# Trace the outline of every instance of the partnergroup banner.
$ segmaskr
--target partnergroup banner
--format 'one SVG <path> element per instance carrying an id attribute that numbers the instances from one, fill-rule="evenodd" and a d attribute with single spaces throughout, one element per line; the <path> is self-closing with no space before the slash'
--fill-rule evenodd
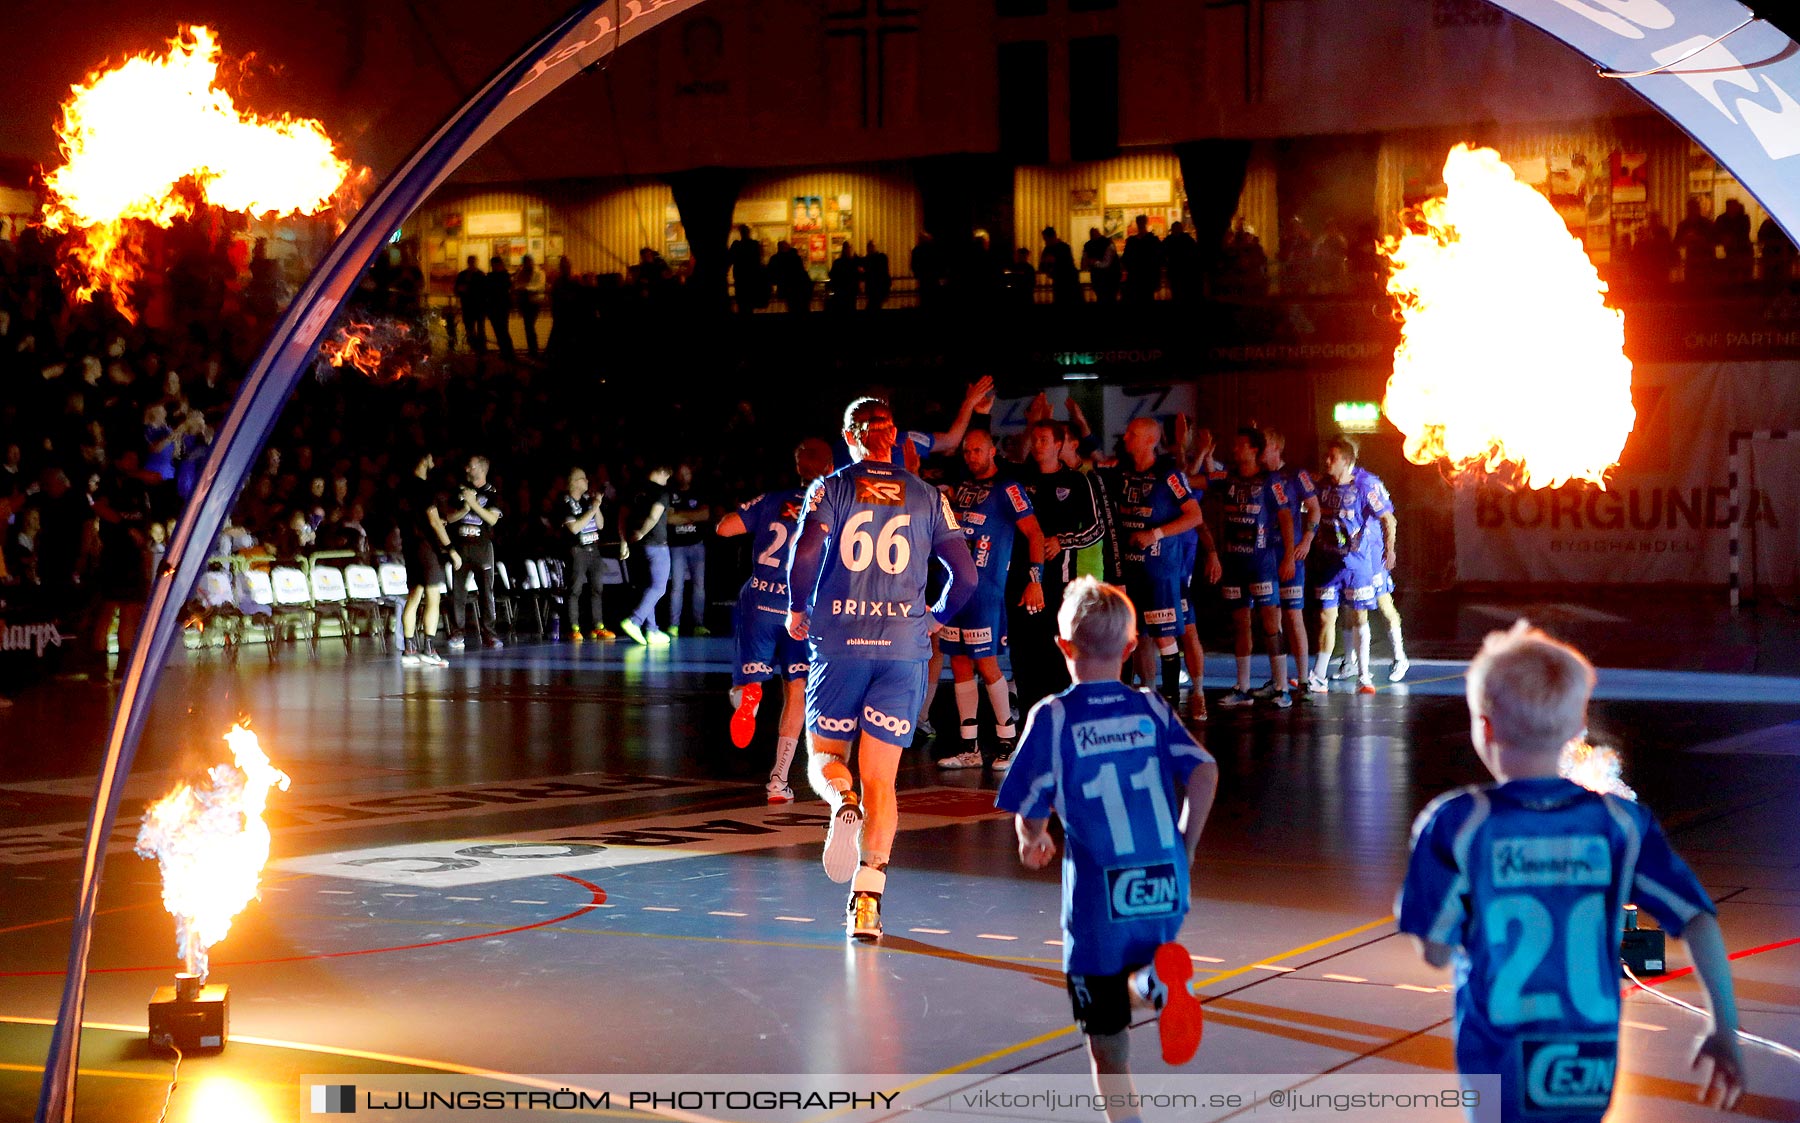
<path id="1" fill-rule="evenodd" d="M 1461 1077 L 1454 1074 L 1138 1074 L 1132 1091 L 1100 1094 L 1087 1074 L 823 1075 L 725 1074 L 663 1075 L 392 1076 L 363 1074 L 303 1076 L 299 1119 L 312 1120 L 343 1114 L 418 1121 L 499 1121 L 625 1117 L 743 1123 L 860 1123 L 904 1119 L 911 1123 L 998 1123 L 1022 1119 L 1104 1123 L 1109 1109 L 1134 1112 L 1148 1123 L 1256 1118 L 1341 1123 L 1499 1123 L 1501 1079 L 1496 1075 Z M 1606 1102 L 1612 1075 L 1560 1070 L 1543 1075 L 1544 1091 L 1568 1109 L 1600 1110 Z"/>

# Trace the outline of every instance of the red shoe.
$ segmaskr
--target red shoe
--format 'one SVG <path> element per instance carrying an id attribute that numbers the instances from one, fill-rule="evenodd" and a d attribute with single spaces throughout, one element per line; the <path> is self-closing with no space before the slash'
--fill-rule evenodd
<path id="1" fill-rule="evenodd" d="M 1193 964 L 1188 952 L 1180 943 L 1169 942 L 1160 946 L 1154 955 L 1153 965 L 1159 979 L 1168 991 L 1158 1024 L 1164 1062 L 1172 1066 L 1184 1065 L 1193 1059 L 1201 1042 L 1203 1034 L 1203 1018 L 1201 1002 L 1187 988 L 1193 973 Z"/>
<path id="2" fill-rule="evenodd" d="M 1357 694 L 1368 695 L 1374 695 L 1378 691 L 1371 681 L 1359 681 L 1357 689 Z"/>
<path id="3" fill-rule="evenodd" d="M 733 745 L 740 749 L 747 748 L 755 736 L 757 711 L 763 694 L 762 684 L 754 682 L 741 687 L 740 701 L 730 721 L 730 732 Z"/>

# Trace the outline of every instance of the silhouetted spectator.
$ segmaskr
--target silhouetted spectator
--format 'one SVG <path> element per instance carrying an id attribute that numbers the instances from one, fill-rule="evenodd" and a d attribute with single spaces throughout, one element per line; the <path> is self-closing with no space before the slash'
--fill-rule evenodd
<path id="1" fill-rule="evenodd" d="M 891 290 L 892 280 L 888 256 L 877 249 L 876 244 L 871 240 L 866 243 L 866 252 L 862 260 L 862 264 L 867 310 L 878 310 L 884 305 Z"/>
<path id="2" fill-rule="evenodd" d="M 1112 240 L 1104 236 L 1098 228 L 1090 227 L 1090 236 L 1083 248 L 1081 267 L 1089 273 L 1091 287 L 1097 300 L 1103 304 L 1110 304 L 1116 301 L 1119 287 L 1121 266 Z"/>
<path id="3" fill-rule="evenodd" d="M 546 290 L 546 279 L 542 270 L 538 269 L 531 255 L 523 255 L 519 268 L 512 279 L 513 295 L 523 326 L 528 355 L 535 359 L 539 353 L 537 323 L 541 310 L 542 300 Z"/>
<path id="4" fill-rule="evenodd" d="M 1685 280 L 1691 283 L 1711 281 L 1717 274 L 1716 259 L 1717 235 L 1714 223 L 1702 213 L 1700 199 L 1689 197 L 1686 206 L 1686 214 L 1675 230 L 1675 245 L 1683 264 Z"/>
<path id="5" fill-rule="evenodd" d="M 762 242 L 753 237 L 749 224 L 738 225 L 738 240 L 731 244 L 728 254 L 738 312 L 748 314 L 768 306 L 770 296 L 770 282 L 763 260 Z"/>
<path id="6" fill-rule="evenodd" d="M 482 278 L 484 286 L 483 305 L 487 320 L 494 333 L 496 345 L 503 359 L 509 361 L 514 360 L 514 349 L 510 334 L 510 317 L 513 303 L 512 280 L 504 258 L 496 256 L 491 258 L 489 272 Z"/>
<path id="7" fill-rule="evenodd" d="M 1715 221 L 1715 239 L 1723 252 L 1723 272 L 1726 280 L 1735 283 L 1751 280 L 1754 269 L 1754 246 L 1751 239 L 1751 228 L 1749 216 L 1741 200 L 1733 198 L 1726 201 L 1724 211 Z"/>
<path id="8" fill-rule="evenodd" d="M 1190 300 L 1199 296 L 1202 284 L 1202 256 L 1198 244 L 1180 221 L 1171 225 L 1169 234 L 1162 246 L 1168 282 L 1172 297 L 1177 300 Z"/>
<path id="9" fill-rule="evenodd" d="M 1054 304 L 1064 307 L 1082 302 L 1079 271 L 1076 267 L 1071 246 L 1065 241 L 1061 240 L 1053 226 L 1046 226 L 1041 232 L 1044 245 L 1039 256 L 1038 271 L 1050 279 Z"/>
<path id="10" fill-rule="evenodd" d="M 813 287 L 813 280 L 798 253 L 786 240 L 778 241 L 776 250 L 769 262 L 769 278 L 789 313 L 803 313 L 810 310 Z"/>
<path id="11" fill-rule="evenodd" d="M 1152 301 L 1160 287 L 1163 256 L 1160 240 L 1150 229 L 1147 215 L 1137 215 L 1134 221 L 1136 231 L 1127 238 L 1123 255 L 1123 265 L 1125 273 L 1123 289 L 1126 300 L 1135 304 Z"/>
<path id="12" fill-rule="evenodd" d="M 1008 304 L 1015 307 L 1029 307 L 1035 300 L 1036 271 L 1032 263 L 1030 249 L 1021 247 L 1017 251 L 1014 259 L 1005 269 L 1003 282 Z"/>
<path id="13" fill-rule="evenodd" d="M 1795 246 L 1786 233 L 1772 217 L 1766 217 L 1757 232 L 1757 243 L 1761 259 L 1760 273 L 1763 279 L 1775 283 L 1784 283 L 1790 279 Z"/>
<path id="14" fill-rule="evenodd" d="M 827 310 L 837 312 L 848 312 L 856 309 L 860 286 L 860 266 L 851 243 L 846 240 L 839 255 L 832 263 L 828 275 L 828 287 Z"/>
<path id="15" fill-rule="evenodd" d="M 454 295 L 459 308 L 466 340 L 471 351 L 482 354 L 486 350 L 485 309 L 486 277 L 478 265 L 478 257 L 472 254 L 467 257 L 466 268 L 457 274 L 454 284 Z"/>

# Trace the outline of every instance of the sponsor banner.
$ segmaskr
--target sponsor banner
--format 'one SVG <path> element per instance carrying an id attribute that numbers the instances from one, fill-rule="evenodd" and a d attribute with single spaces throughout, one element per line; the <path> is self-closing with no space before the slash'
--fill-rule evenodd
<path id="1" fill-rule="evenodd" d="M 1458 577 L 1469 582 L 1534 582 L 1723 584 L 1727 579 L 1731 518 L 1728 453 L 1732 431 L 1800 428 L 1800 362 L 1748 364 L 1639 364 L 1632 373 L 1637 425 L 1605 490 L 1577 484 L 1551 491 L 1509 490 L 1495 486 L 1457 487 L 1454 504 Z M 1740 525 L 1760 582 L 1777 585 L 1793 581 L 1795 544 L 1800 541 L 1800 472 L 1783 472 L 1791 443 L 1751 442 Z"/>
<path id="2" fill-rule="evenodd" d="M 531 832 L 364 848 L 279 860 L 271 865 L 281 871 L 432 888 L 451 888 L 554 874 L 610 869 L 703 856 L 822 843 L 829 818 L 825 803 L 763 806 L 728 812 L 693 812 Z M 1006 816 L 994 808 L 992 794 L 960 788 L 929 788 L 901 793 L 899 830 L 933 830 L 960 823 Z"/>
<path id="3" fill-rule="evenodd" d="M 291 797 L 274 799 L 264 815 L 277 840 L 320 831 L 555 807 L 635 801 L 654 796 L 720 793 L 742 789 L 745 785 L 655 777 L 585 774 L 558 778 L 465 785 L 363 797 L 290 802 Z M 79 821 L 0 829 L 0 864 L 17 864 L 79 857 L 86 824 Z M 113 831 L 108 853 L 130 852 L 134 846 L 143 806 L 163 793 L 128 800 Z M 80 780 L 82 794 L 92 794 L 93 780 Z"/>

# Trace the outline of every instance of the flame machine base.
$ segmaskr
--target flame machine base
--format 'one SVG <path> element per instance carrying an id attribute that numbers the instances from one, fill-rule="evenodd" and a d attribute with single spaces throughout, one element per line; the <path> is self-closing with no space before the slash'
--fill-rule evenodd
<path id="1" fill-rule="evenodd" d="M 1667 935 L 1659 929 L 1640 928 L 1638 924 L 1638 908 L 1634 905 L 1626 905 L 1620 955 L 1624 966 L 1640 977 L 1666 974 L 1667 970 L 1665 956 Z"/>
<path id="2" fill-rule="evenodd" d="M 152 1045 L 165 1048 L 176 1048 L 185 1053 L 223 1050 L 228 1037 L 229 999 L 227 984 L 204 984 L 199 976 L 183 973 L 177 975 L 175 985 L 157 987 L 148 1007 L 148 1036 Z"/>

